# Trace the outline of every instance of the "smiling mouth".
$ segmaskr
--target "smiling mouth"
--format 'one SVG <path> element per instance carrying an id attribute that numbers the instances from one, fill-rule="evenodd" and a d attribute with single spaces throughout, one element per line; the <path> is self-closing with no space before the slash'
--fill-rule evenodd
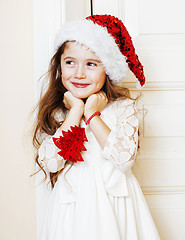
<path id="1" fill-rule="evenodd" d="M 91 84 L 78 83 L 73 82 L 72 84 L 77 88 L 85 88 Z"/>

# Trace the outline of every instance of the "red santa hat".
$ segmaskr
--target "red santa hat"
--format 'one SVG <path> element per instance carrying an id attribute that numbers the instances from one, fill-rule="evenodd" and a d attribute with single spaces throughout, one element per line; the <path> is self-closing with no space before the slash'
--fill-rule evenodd
<path id="1" fill-rule="evenodd" d="M 132 71 L 138 80 L 136 85 L 138 89 L 139 88 L 143 87 L 145 83 L 145 78 L 142 65 L 138 58 L 130 36 L 127 30 L 122 21 L 117 18 L 113 16 L 107 15 L 92 15 L 83 20 L 79 20 L 70 22 L 63 25 L 58 34 L 56 38 L 55 45 L 56 51 L 65 41 L 75 41 L 84 45 L 92 51 L 94 52 L 104 66 L 106 73 L 109 76 L 110 80 L 116 84 L 120 84 L 124 79 L 127 76 L 128 68 Z"/>

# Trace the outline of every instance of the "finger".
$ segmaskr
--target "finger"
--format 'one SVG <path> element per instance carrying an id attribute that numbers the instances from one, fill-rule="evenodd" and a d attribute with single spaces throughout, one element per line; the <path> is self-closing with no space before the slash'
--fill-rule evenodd
<path id="1" fill-rule="evenodd" d="M 64 94 L 64 97 L 68 95 L 67 94 L 70 92 L 68 91 L 67 90 Z"/>
<path id="2" fill-rule="evenodd" d="M 97 99 L 98 95 L 99 94 L 92 94 L 89 98 L 93 100 Z"/>
<path id="3" fill-rule="evenodd" d="M 98 95 L 102 97 L 105 97 L 106 96 L 105 92 L 101 90 L 101 91 L 98 92 Z"/>
<path id="4" fill-rule="evenodd" d="M 106 92 L 101 91 L 100 93 L 101 99 L 106 100 L 107 98 L 106 94 L 104 93 Z"/>
<path id="5" fill-rule="evenodd" d="M 66 103 L 66 99 L 64 95 L 63 101 L 64 105 Z"/>
<path id="6" fill-rule="evenodd" d="M 67 107 L 66 105 L 67 105 L 65 100 L 63 100 L 64 106 Z"/>
<path id="7" fill-rule="evenodd" d="M 102 95 L 105 97 L 107 97 L 106 93 L 103 91 L 101 91 Z"/>

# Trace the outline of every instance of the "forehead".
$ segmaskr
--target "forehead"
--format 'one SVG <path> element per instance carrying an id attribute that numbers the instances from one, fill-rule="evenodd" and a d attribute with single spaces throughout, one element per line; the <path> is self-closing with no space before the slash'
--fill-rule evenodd
<path id="1" fill-rule="evenodd" d="M 77 42 L 67 42 L 65 46 L 64 52 L 63 55 L 66 56 L 68 55 L 74 57 L 79 57 L 92 58 L 98 60 L 97 56 L 95 55 L 93 51 L 92 51 L 84 45 Z"/>

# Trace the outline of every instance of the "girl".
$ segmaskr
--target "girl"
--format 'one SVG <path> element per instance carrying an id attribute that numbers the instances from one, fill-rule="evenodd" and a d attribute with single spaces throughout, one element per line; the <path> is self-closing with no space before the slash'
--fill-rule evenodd
<path id="1" fill-rule="evenodd" d="M 93 15 L 81 21 L 70 22 L 62 27 L 56 39 L 56 52 L 51 61 L 48 73 L 49 79 L 49 85 L 47 90 L 40 100 L 36 127 L 33 141 L 38 150 L 36 161 L 45 174 L 49 173 L 52 189 L 48 207 L 45 212 L 45 216 L 39 240 L 157 240 L 159 237 L 143 195 L 136 179 L 132 173 L 131 169 L 134 163 L 138 146 L 138 123 L 135 102 L 130 96 L 128 89 L 119 86 L 126 77 L 128 66 L 138 79 L 137 86 L 144 87 L 145 79 L 142 66 L 137 56 L 131 39 L 124 25 L 119 19 L 109 15 Z"/>

